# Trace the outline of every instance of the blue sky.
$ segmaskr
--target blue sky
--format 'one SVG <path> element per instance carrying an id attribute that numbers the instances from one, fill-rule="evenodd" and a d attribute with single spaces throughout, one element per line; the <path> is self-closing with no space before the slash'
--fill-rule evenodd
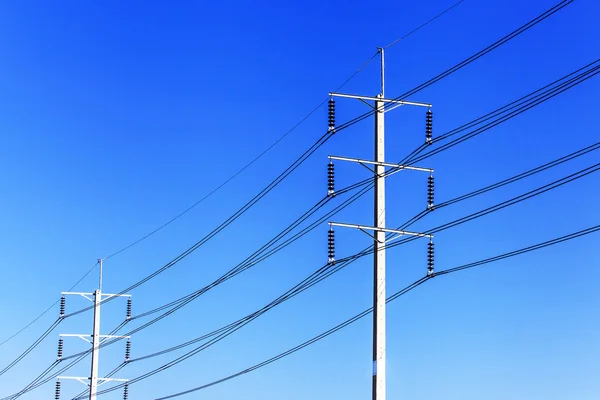
<path id="1" fill-rule="evenodd" d="M 50 305 L 97 261 L 143 236 L 203 197 L 289 130 L 381 47 L 387 45 L 453 3 L 438 0 L 425 3 L 384 1 L 375 6 L 362 2 L 177 2 L 107 2 L 92 4 L 25 1 L 0 3 L 0 109 L 2 190 L 0 215 L 2 341 Z M 487 266 L 434 279 L 388 307 L 388 398 L 443 399 L 593 399 L 598 391 L 599 323 L 597 235 Z M 434 103 L 434 137 L 520 97 L 598 58 L 600 4 L 591 0 L 579 0 L 511 42 L 410 99 Z M 472 140 L 423 162 L 436 170 L 436 198 L 443 201 L 547 162 L 597 141 L 596 107 L 600 84 L 596 77 Z M 276 355 L 371 306 L 371 261 L 369 256 L 286 303 L 196 357 L 130 388 L 131 398 L 147 399 L 204 384 Z M 241 261 L 325 195 L 327 154 L 372 158 L 372 120 L 339 133 L 251 211 L 175 267 L 132 292 L 135 315 L 202 287 Z M 371 321 L 367 318 L 317 344 L 254 373 L 186 397 L 220 399 L 364 399 L 370 395 Z M 598 224 L 598 176 L 594 174 L 549 193 L 436 235 L 436 268 L 443 269 L 516 249 Z M 326 131 L 326 108 L 320 109 L 282 142 L 223 189 L 165 229 L 105 263 L 105 291 L 116 292 L 152 272 L 196 242 L 251 198 Z M 133 357 L 180 343 L 228 323 L 264 305 L 326 262 L 325 225 L 280 253 L 213 290 L 175 314 L 132 338 Z M 483 48 L 554 5 L 555 1 L 467 1 L 386 52 L 386 93 L 397 96 Z M 422 231 L 504 200 L 599 162 L 593 153 L 547 172 L 429 215 L 413 227 Z M 0 377 L 4 396 L 19 390 L 55 359 L 57 333 L 84 333 L 92 329 L 90 313 L 64 321 L 48 339 L 17 367 Z M 388 225 L 398 226 L 425 206 L 426 180 L 421 174 L 401 173 L 388 180 Z M 403 107 L 387 115 L 387 155 L 390 162 L 400 160 L 424 139 L 424 110 Z M 415 242 L 388 251 L 388 293 L 398 290 L 426 273 L 426 243 Z M 0 350 L 1 368 L 19 354 L 55 320 L 58 308 Z M 347 93 L 378 94 L 378 64 L 373 61 L 344 88 Z M 351 230 L 337 230 L 338 256 L 351 255 L 369 244 L 368 237 Z M 371 195 L 336 216 L 335 220 L 371 224 Z M 128 366 L 117 376 L 130 379 L 171 359 L 173 354 Z M 118 324 L 124 315 L 125 303 L 113 302 L 103 309 L 103 332 Z M 337 120 L 342 123 L 366 111 L 359 102 L 337 100 Z M 368 177 L 362 167 L 338 164 L 339 185 Z M 123 345 L 101 353 L 101 374 L 122 362 Z M 65 399 L 83 389 L 70 381 L 62 385 Z M 21 398 L 52 396 L 52 384 Z M 64 354 L 85 349 L 85 344 L 69 339 Z M 91 274 L 77 289 L 92 291 L 98 278 Z M 87 305 L 83 299 L 68 298 L 70 312 Z M 87 361 L 69 372 L 73 375 L 88 375 Z M 118 391 L 103 398 L 122 398 Z"/>

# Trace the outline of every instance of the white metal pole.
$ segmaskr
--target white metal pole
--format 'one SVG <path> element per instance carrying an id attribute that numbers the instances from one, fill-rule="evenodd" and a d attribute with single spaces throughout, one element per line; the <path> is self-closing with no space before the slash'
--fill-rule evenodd
<path id="1" fill-rule="evenodd" d="M 99 260 L 100 275 L 99 288 L 94 293 L 94 319 L 92 341 L 92 358 L 91 363 L 90 386 L 90 391 L 89 400 L 96 400 L 97 396 L 96 397 L 98 382 L 98 362 L 100 339 L 100 307 L 102 299 L 101 291 L 102 279 L 102 259 Z"/>
<path id="2" fill-rule="evenodd" d="M 375 232 L 374 251 L 374 293 L 373 334 L 373 390 L 372 400 L 386 400 L 386 267 L 385 232 L 381 230 Z M 385 228 L 386 223 L 385 208 L 385 166 L 379 163 L 375 167 L 374 214 L 374 226 L 378 228 Z M 385 163 L 384 130 L 384 102 L 379 100 L 375 102 L 375 162 Z M 382 93 L 379 98 L 383 98 L 384 83 L 383 78 L 383 49 L 380 49 L 382 64 Z"/>
<path id="3" fill-rule="evenodd" d="M 384 91 L 385 85 L 385 78 L 384 80 L 385 75 L 384 66 L 385 68 L 384 52 L 384 48 L 380 48 L 377 50 L 379 50 L 381 61 L 381 98 L 385 98 L 385 89 Z"/>

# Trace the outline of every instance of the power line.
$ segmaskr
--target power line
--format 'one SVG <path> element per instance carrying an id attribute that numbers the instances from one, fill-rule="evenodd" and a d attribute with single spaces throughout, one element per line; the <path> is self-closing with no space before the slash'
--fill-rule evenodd
<path id="1" fill-rule="evenodd" d="M 495 205 L 442 225 L 430 230 L 424 231 L 427 233 L 437 233 L 457 226 L 470 221 L 519 203 L 537 196 L 587 176 L 600 170 L 600 163 L 595 164 L 535 189 L 502 202 Z M 394 247 L 408 242 L 415 239 L 408 238 L 389 245 L 388 247 Z"/>
<path id="2" fill-rule="evenodd" d="M 404 165 L 417 163 L 472 138 L 537 106 L 595 76 L 600 72 L 600 59 L 591 63 L 525 96 L 472 121 L 448 132 L 433 140 L 432 143 L 443 140 L 488 121 L 487 123 L 470 132 L 464 134 L 441 146 L 419 155 L 428 145 L 426 144 L 419 146 L 399 163 Z M 372 180 L 368 178 L 337 191 L 338 195 L 365 185 L 372 185 Z M 385 173 L 389 175 L 397 172 L 400 168 L 391 168 Z"/>
<path id="3" fill-rule="evenodd" d="M 57 365 L 58 365 L 59 361 L 57 361 L 59 360 L 55 361 L 48 367 L 35 379 L 23 389 L 19 392 L 10 396 L 4 398 L 1 400 L 11 400 L 19 398 L 21 396 L 27 392 L 40 385 L 40 380 L 47 374 Z"/>
<path id="4" fill-rule="evenodd" d="M 523 32 L 547 17 L 560 9 L 573 0 L 569 1 L 564 1 L 561 3 L 535 19 L 533 24 L 531 24 L 531 21 L 525 29 L 521 28 L 519 29 L 522 31 L 515 34 L 518 30 L 509 35 L 501 40 L 495 43 L 495 47 L 488 49 L 483 54 L 482 52 L 478 53 L 477 57 L 473 56 L 469 59 L 464 61 L 458 68 L 454 67 L 454 69 L 448 70 L 444 73 L 439 75 L 431 80 L 422 85 L 420 89 L 417 90 L 413 89 L 413 93 L 434 83 L 453 72 L 459 69 L 497 47 L 505 43 L 509 40 L 515 37 L 519 34 Z M 153 274 L 146 278 L 142 281 L 135 284 L 132 288 L 138 286 L 142 284 L 146 281 L 152 278 L 164 270 L 162 269 L 157 271 Z M 350 125 L 348 123 L 338 128 L 338 130 L 344 129 Z M 180 258 L 186 257 L 188 253 Z M 170 267 L 171 265 L 165 267 L 165 269 Z M 81 310 L 77 313 L 85 311 Z M 370 116 L 370 113 L 366 114 Z M 125 290 L 130 290 L 129 288 Z M 358 120 L 355 122 L 354 123 L 358 122 Z"/>
<path id="5" fill-rule="evenodd" d="M 485 187 L 440 203 L 435 206 L 438 209 L 470 198 L 487 192 L 520 180 L 539 173 L 556 166 L 580 157 L 596 150 L 600 149 L 600 142 L 593 143 L 594 144 L 539 166 L 519 174 L 501 181 Z"/>
<path id="6" fill-rule="evenodd" d="M 323 274 L 320 278 L 314 279 L 315 276 L 318 276 L 319 273 L 323 273 L 326 266 L 321 269 L 317 273 L 303 281 L 303 283 L 309 283 L 305 288 L 307 288 L 317 283 L 321 280 L 324 279 L 343 267 L 342 264 L 352 262 L 360 257 L 369 253 L 367 247 L 366 251 L 357 254 L 356 257 L 349 257 L 343 260 L 340 260 L 337 266 L 336 270 L 330 271 L 327 273 Z M 596 146 L 594 145 L 585 148 L 576 152 L 570 154 L 570 155 L 562 157 L 552 162 L 545 164 L 546 165 L 557 165 L 560 163 L 556 161 L 563 161 L 567 158 L 572 159 L 578 156 L 586 153 L 590 151 Z M 481 190 L 479 190 L 470 193 L 476 193 L 481 194 L 485 192 Z M 492 186 L 493 187 L 500 187 L 496 184 L 490 185 L 488 187 Z M 403 227 L 407 227 L 410 223 L 405 223 L 407 224 L 403 224 Z M 214 332 L 206 336 L 212 336 L 216 333 Z M 511 178 L 508 179 L 512 182 L 516 181 Z M 526 173 L 516 175 L 517 176 L 521 176 Z M 300 292 L 299 291 L 292 295 L 292 296 Z M 313 278 L 312 283 L 310 278 Z M 540 167 L 537 168 L 533 170 L 539 169 Z M 399 229 L 405 229 L 400 227 Z M 235 325 L 235 323 L 229 325 Z M 509 180 L 504 180 L 504 182 Z M 526 172 L 530 172 L 531 170 Z M 224 328 L 228 328 L 228 326 Z"/>
<path id="7" fill-rule="evenodd" d="M 417 220 L 423 217 L 424 215 L 422 212 L 421 214 L 416 216 L 417 218 L 415 219 L 414 217 L 413 219 L 408 221 L 408 222 L 398 229 L 405 229 L 410 223 L 414 223 Z M 333 270 L 323 276 L 323 279 L 327 277 L 336 272 L 337 271 Z M 489 127 L 485 128 L 487 129 L 491 128 Z M 317 280 L 315 283 L 319 281 L 321 280 Z M 507 108 L 505 107 L 507 106 L 503 107 L 501 108 Z M 342 264 L 338 264 L 338 266 L 340 265 Z M 537 92 L 540 90 L 536 91 Z"/>
<path id="8" fill-rule="evenodd" d="M 176 300 L 129 319 L 131 321 L 166 309 L 170 309 L 161 315 L 129 332 L 124 336 L 130 336 L 142 330 L 168 316 L 210 290 L 263 260 L 275 252 L 262 256 L 259 261 L 256 259 L 278 241 L 327 204 L 331 198 L 325 197 L 319 201 L 299 218 L 285 228 L 277 235 L 251 255 L 224 274 L 208 285 Z M 75 358 L 84 353 L 85 351 L 63 358 L 66 359 Z M 103 345 L 104 347 L 120 340 L 118 339 L 106 342 Z M 285 246 L 278 246 L 278 251 Z M 123 327 L 124 323 L 117 328 Z"/>
<path id="9" fill-rule="evenodd" d="M 54 321 L 46 331 L 39 337 L 25 350 L 4 368 L 5 369 L 0 370 L 0 377 L 15 366 L 29 354 L 38 346 L 42 343 L 43 340 L 51 334 L 54 330 L 62 321 L 64 317 L 61 317 Z M 14 334 L 3 342 L 1 343 L 3 344 L 7 342 L 11 339 L 16 336 L 30 326 L 53 308 L 61 299 L 59 298 L 55 303 L 27 325 L 18 332 Z M 69 289 L 69 291 L 75 287 L 94 269 L 97 264 L 95 264 L 86 274 Z"/>
<path id="10" fill-rule="evenodd" d="M 314 274 L 263 308 L 237 321 L 226 330 L 219 329 L 221 332 L 207 342 L 199 346 L 155 369 L 129 380 L 128 385 L 141 381 L 184 361 L 225 338 L 276 306 L 323 279 L 332 273 L 328 270 L 331 264 L 327 264 Z M 426 231 L 426 233 L 436 233 L 481 217 L 515 204 L 566 184 L 600 170 L 600 163 L 599 163 L 519 196 L 467 216 Z M 354 255 L 338 260 L 346 265 L 350 262 L 373 252 L 371 248 L 367 251 L 363 251 Z M 97 392 L 99 395 L 119 389 L 123 384 Z M 386 246 L 390 248 L 415 240 L 411 238 Z"/>
<path id="11" fill-rule="evenodd" d="M 162 225 L 137 240 L 106 257 L 108 259 L 132 247 L 164 228 L 194 208 L 234 179 L 266 154 L 302 124 L 327 102 L 329 97 L 323 100 L 304 117 L 289 130 L 280 137 L 262 152 L 243 167 L 222 183 L 206 195 L 189 207 Z M 465 1 L 461 0 L 444 10 L 422 24 L 402 36 L 386 46 L 386 49 L 396 44 L 422 29 Z M 376 52 L 368 59 L 338 87 L 334 91 L 340 90 L 362 71 L 365 67 L 369 65 L 372 61 L 380 53 Z"/>
<path id="12" fill-rule="evenodd" d="M 530 29 L 547 18 L 573 2 L 573 0 L 564 0 L 559 3 L 525 24 L 514 31 L 506 35 L 497 41 L 457 64 L 411 90 L 393 99 L 394 100 L 403 100 L 430 86 L 482 57 Z M 356 117 L 336 129 L 343 129 L 367 118 L 379 110 L 373 110 Z M 383 108 L 390 107 L 387 103 Z"/>
<path id="13" fill-rule="evenodd" d="M 13 400 L 18 398 L 24 394 L 37 388 L 53 380 L 58 376 L 69 369 L 76 364 L 83 360 L 87 355 L 86 353 L 85 355 L 81 356 L 56 372 L 52 374 L 52 376 L 45 378 L 45 376 L 49 374 L 51 370 L 55 368 L 61 362 L 58 360 L 54 362 L 41 373 L 31 382 L 22 390 L 14 394 L 1 398 L 0 400 Z M 88 353 L 91 353 L 91 349 Z"/>
<path id="14" fill-rule="evenodd" d="M 33 344 L 31 345 L 14 360 L 1 370 L 0 371 L 0 377 L 5 373 L 11 369 L 16 365 L 32 351 L 57 327 L 63 319 L 60 318 L 55 320 L 53 324 L 39 337 L 35 340 Z"/>
<path id="15" fill-rule="evenodd" d="M 0 346 L 1 346 L 20 334 L 40 319 L 52 309 L 60 302 L 60 298 L 59 298 L 51 305 L 39 315 L 26 325 L 18 331 L 6 339 L 0 342 Z M 72 290 L 80 283 L 92 272 L 97 264 L 97 263 L 85 273 L 69 290 L 70 291 Z"/>
<path id="16" fill-rule="evenodd" d="M 198 205 L 210 197 L 238 176 L 261 158 L 271 150 L 290 134 L 294 131 L 308 119 L 328 101 L 329 97 L 328 97 L 323 100 L 297 123 L 257 156 L 247 164 L 206 195 L 186 209 L 168 221 L 139 239 L 120 249 L 112 253 L 104 259 L 111 258 L 132 247 L 156 233 L 172 223 L 190 211 Z M 376 52 L 341 84 L 336 90 L 340 90 L 362 71 L 379 53 Z"/>
<path id="17" fill-rule="evenodd" d="M 123 247 L 104 258 L 105 261 L 121 253 L 138 244 L 177 220 L 181 217 L 206 200 L 238 176 L 261 158 L 301 125 L 328 101 L 328 97 L 322 101 L 297 123 L 262 152 L 243 167 L 210 192 L 183 211 L 174 217 L 140 238 Z M 61 300 L 59 298 L 45 310 L 22 328 L 6 339 L 0 342 L 1 346 L 20 334 L 40 319 L 52 309 Z M 376 52 L 362 65 L 339 86 L 336 90 L 340 90 L 362 71 L 379 53 Z M 79 283 L 88 276 L 97 264 L 80 278 L 69 290 L 73 290 Z"/>
<path id="18" fill-rule="evenodd" d="M 457 71 L 472 62 L 480 58 L 526 31 L 560 10 L 574 0 L 563 0 L 555 6 L 541 14 L 516 30 L 507 35 L 451 68 L 450 68 L 402 95 L 397 97 L 396 100 L 403 99 L 420 91 Z M 192 252 L 210 238 L 212 233 L 172 261 L 152 274 L 126 289 L 123 292 L 132 290 L 164 271 Z M 349 127 L 373 114 L 373 110 L 336 127 L 335 132 L 338 132 Z M 245 206 L 256 204 L 253 199 L 231 217 L 231 222 L 228 220 L 222 224 L 223 228 L 219 227 L 215 229 L 217 233 L 234 220 L 245 211 Z M 316 150 L 315 146 L 320 147 L 329 137 L 329 132 L 324 135 L 302 156 L 293 165 L 306 154 L 311 154 Z M 287 177 L 289 174 L 286 169 L 276 180 Z M 270 184 L 262 191 L 269 191 Z M 264 196 L 261 191 L 258 196 L 262 196 L 257 201 Z"/>
<path id="19" fill-rule="evenodd" d="M 347 128 L 355 123 L 360 122 L 358 121 L 352 123 L 348 122 L 339 127 L 336 127 L 335 132 L 338 132 L 342 130 Z M 365 67 L 367 66 L 378 53 L 376 53 L 364 64 L 360 67 L 350 79 L 359 72 Z M 411 92 L 415 93 L 432 84 L 432 83 L 426 84 L 428 85 L 423 84 L 418 88 L 413 89 Z M 125 291 L 129 291 L 146 281 L 144 279 L 143 282 L 139 282 L 126 289 Z M 405 37 L 417 31 L 430 22 L 428 22 L 423 25 L 408 33 Z M 324 140 L 326 141 L 330 136 L 328 136 L 329 132 L 327 132 L 318 142 L 324 138 L 326 137 L 328 138 Z M 453 72 L 447 71 L 446 71 L 444 77 L 449 75 Z M 438 76 L 436 81 L 443 79 L 443 78 Z M 348 80 L 342 84 L 343 87 L 348 81 Z M 324 142 L 320 144 L 317 146 L 320 147 Z M 309 155 L 313 153 L 315 151 L 311 151 Z M 367 113 L 367 116 L 371 114 L 372 113 Z M 574 1 L 572 0 L 564 0 L 567 1 Z M 324 101 L 320 104 L 324 104 L 325 101 Z M 316 143 L 312 145 L 315 147 Z M 335 90 L 338 90 L 342 87 L 340 86 L 341 87 Z M 505 42 L 509 40 L 511 39 L 507 39 Z M 492 50 L 488 50 L 487 52 L 491 51 Z M 481 54 L 478 58 L 482 56 Z M 153 276 L 152 277 L 156 275 L 152 274 Z M 464 60 L 463 63 L 465 63 Z"/>
<path id="20" fill-rule="evenodd" d="M 425 88 L 467 65 L 517 36 L 521 33 L 527 30 L 573 1 L 571 0 L 565 0 L 529 22 L 510 34 L 504 37 L 498 41 L 458 64 L 410 91 L 398 97 L 397 99 L 403 98 L 413 94 Z M 460 1 L 450 8 L 414 30 L 399 39 L 402 39 L 406 37 L 420 29 L 457 5 L 461 3 Z M 377 54 L 375 54 L 348 79 L 350 79 L 360 72 Z M 360 117 L 351 124 L 358 122 L 371 114 L 371 111 Z M 349 126 L 350 121 L 337 129 L 340 130 Z M 111 257 L 125 250 L 124 248 L 108 256 Z M 324 102 L 322 102 L 319 106 L 310 113 L 305 119 L 315 112 Z M 138 241 L 127 247 L 128 248 L 140 242 Z M 346 80 L 340 88 L 346 84 L 350 80 Z M 292 130 L 304 121 L 302 120 L 299 124 L 293 127 Z M 123 291 L 128 291 L 133 288 L 130 288 Z M 392 42 L 388 47 L 394 44 Z M 146 238 L 147 236 L 141 239 L 140 241 Z M 262 157 L 261 153 L 258 158 Z M 290 130 L 286 135 L 291 132 Z"/>
<path id="21" fill-rule="evenodd" d="M 396 40 L 384 47 L 385 50 L 395 45 L 401 41 L 405 39 L 431 23 L 442 16 L 456 7 L 461 4 L 465 0 L 460 0 L 436 15 L 427 21 Z"/>
<path id="22" fill-rule="evenodd" d="M 525 106 L 509 113 L 501 118 L 487 124 L 477 130 L 453 140 L 446 144 L 423 154 L 408 161 L 411 163 L 419 162 L 429 157 L 454 146 L 477 135 L 482 132 L 484 127 L 492 127 L 509 120 L 522 113 L 541 104 L 547 100 L 552 98 L 575 86 L 588 80 L 600 73 L 600 66 L 597 66 L 575 77 L 570 79 L 566 82 L 551 90 L 546 92 L 543 96 L 538 96 L 531 102 Z"/>
<path id="23" fill-rule="evenodd" d="M 120 292 L 119 295 L 130 291 L 142 285 L 178 263 L 210 240 L 236 220 L 276 187 L 296 169 L 303 163 L 333 135 L 333 131 L 328 131 L 323 135 L 299 157 L 279 175 L 257 194 L 223 222 L 189 248 L 169 262 L 145 277 Z M 65 317 L 73 316 L 89 310 L 93 307 L 87 307 L 74 312 Z M 102 301 L 104 302 L 111 301 L 115 297 L 110 297 Z"/>
<path id="24" fill-rule="evenodd" d="M 597 146 L 593 145 L 569 155 L 537 168 L 532 171 L 531 170 L 495 184 L 479 190 L 474 193 L 473 192 L 463 196 L 465 198 L 473 197 L 473 195 L 485 193 L 493 188 L 499 187 L 523 178 L 523 177 L 531 175 L 535 171 L 539 172 L 548 168 L 554 166 L 571 159 L 575 158 L 595 149 Z M 404 229 L 421 218 L 426 214 L 426 210 L 398 228 L 400 229 Z M 194 340 L 187 344 L 196 343 L 199 340 Z M 136 329 L 128 334 L 139 331 L 141 329 Z M 364 193 L 358 193 L 355 198 L 363 194 Z M 331 274 L 327 274 L 328 277 Z M 440 205 L 435 207 L 440 207 Z"/>
<path id="25" fill-rule="evenodd" d="M 273 357 L 234 374 L 191 389 L 155 399 L 156 400 L 166 400 L 195 392 L 227 381 L 256 370 L 290 355 L 348 326 L 364 317 L 372 312 L 373 307 L 366 310 L 303 343 Z M 471 263 L 448 269 L 437 272 L 434 276 L 440 276 L 487 264 L 526 253 L 551 246 L 600 231 L 600 224 L 592 227 L 541 243 Z M 431 279 L 429 276 L 425 276 L 390 296 L 387 300 L 388 303 L 395 300 Z"/>

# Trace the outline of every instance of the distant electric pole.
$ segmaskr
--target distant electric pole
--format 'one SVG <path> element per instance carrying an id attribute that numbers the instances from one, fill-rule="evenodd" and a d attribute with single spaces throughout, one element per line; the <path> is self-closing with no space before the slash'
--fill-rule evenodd
<path id="1" fill-rule="evenodd" d="M 328 194 L 333 197 L 335 193 L 333 182 L 333 160 L 350 161 L 358 163 L 371 170 L 374 174 L 374 222 L 372 226 L 330 222 L 329 236 L 329 263 L 335 263 L 334 248 L 334 235 L 333 226 L 348 227 L 358 229 L 374 238 L 373 329 L 373 367 L 372 400 L 386 400 L 386 247 L 386 243 L 399 237 L 406 235 L 430 238 L 429 249 L 433 250 L 432 235 L 386 228 L 385 181 L 386 175 L 386 167 L 393 167 L 395 171 L 406 170 L 416 170 L 430 173 L 428 209 L 433 207 L 433 169 L 404 165 L 393 164 L 385 162 L 385 130 L 384 117 L 385 113 L 403 105 L 419 106 L 427 108 L 426 137 L 426 144 L 431 142 L 431 104 L 385 98 L 384 49 L 378 48 L 381 59 L 381 92 L 375 97 L 336 93 L 330 93 L 329 110 L 329 129 L 335 131 L 334 101 L 332 97 L 338 97 L 358 99 L 373 109 L 375 116 L 375 136 L 374 157 L 373 161 L 345 157 L 329 156 L 329 181 Z M 432 254 L 430 261 L 429 275 L 433 274 Z M 386 233 L 393 233 L 397 235 L 386 240 Z"/>
<path id="2" fill-rule="evenodd" d="M 98 378 L 98 371 L 100 346 L 108 339 L 127 339 L 125 355 L 125 361 L 128 361 L 130 356 L 130 336 L 106 335 L 100 335 L 100 314 L 102 301 L 114 297 L 127 297 L 127 304 L 126 321 L 131 317 L 131 295 L 125 294 L 102 294 L 102 287 L 103 259 L 99 259 L 99 288 L 92 293 L 74 292 L 62 292 L 60 311 L 60 317 L 65 317 L 65 295 L 79 295 L 94 303 L 93 311 L 94 310 L 93 332 L 91 335 L 87 334 L 61 334 L 59 339 L 58 352 L 58 360 L 62 360 L 63 348 L 63 337 L 77 337 L 91 344 L 91 369 L 89 377 L 67 376 L 59 376 L 56 384 L 55 397 L 56 400 L 60 399 L 60 392 L 61 380 L 76 380 L 88 386 L 90 390 L 89 395 L 89 400 L 96 400 L 98 386 L 108 382 L 128 382 L 128 379 L 106 378 Z M 124 400 L 128 399 L 128 388 L 125 384 L 124 391 Z"/>

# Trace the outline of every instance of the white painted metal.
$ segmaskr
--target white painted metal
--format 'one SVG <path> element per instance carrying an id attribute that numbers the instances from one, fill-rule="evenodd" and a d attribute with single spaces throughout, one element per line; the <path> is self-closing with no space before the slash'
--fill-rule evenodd
<path id="1" fill-rule="evenodd" d="M 130 297 L 133 295 L 127 294 L 112 294 L 102 293 L 102 297 L 104 297 L 105 301 L 107 298 L 116 297 Z"/>
<path id="2" fill-rule="evenodd" d="M 340 223 L 334 222 L 330 222 L 329 225 L 334 226 L 353 228 L 364 230 L 378 231 L 383 232 L 396 233 L 400 235 L 405 235 L 423 237 L 432 238 L 434 235 L 422 233 L 402 230 L 393 229 L 376 227 L 354 224 Z"/>
<path id="3" fill-rule="evenodd" d="M 76 380 L 86 385 L 86 386 L 90 386 L 89 385 L 88 383 L 89 379 L 88 377 L 66 376 L 59 376 L 58 375 L 57 380 Z M 103 383 L 110 382 L 129 382 L 129 380 L 127 379 L 115 378 L 98 378 L 99 384 L 97 385 L 105 384 Z"/>
<path id="4" fill-rule="evenodd" d="M 93 299 L 94 293 L 74 292 L 61 292 L 61 295 L 78 295 L 92 302 L 96 301 Z M 109 294 L 101 293 L 101 298 L 103 298 L 103 300 L 114 297 L 131 297 L 131 295 L 127 294 Z"/>
<path id="5" fill-rule="evenodd" d="M 90 293 L 72 292 L 63 292 L 60 294 L 65 295 L 78 295 L 92 302 L 94 302 L 94 297 L 93 299 L 94 293 Z"/>
<path id="6" fill-rule="evenodd" d="M 58 375 L 57 380 L 76 380 L 88 386 L 89 384 L 88 385 L 89 378 L 85 377 L 67 376 L 59 376 Z"/>
<path id="7" fill-rule="evenodd" d="M 336 156 L 329 156 L 330 159 L 334 160 L 347 161 L 354 162 L 362 164 L 379 165 L 401 169 L 420 171 L 432 173 L 435 170 L 428 168 L 419 167 L 397 164 L 390 163 L 384 162 L 379 162 L 361 159 L 355 158 L 344 157 Z"/>
<path id="8" fill-rule="evenodd" d="M 381 67 L 381 90 L 380 97 L 383 98 L 385 97 L 385 65 L 384 52 L 384 48 L 379 47 L 381 48 L 377 48 L 380 55 Z"/>
<path id="9" fill-rule="evenodd" d="M 355 99 L 364 100 L 369 100 L 378 102 L 389 103 L 395 103 L 401 105 L 410 105 L 415 106 L 426 107 L 428 108 L 433 106 L 428 103 L 417 102 L 402 100 L 391 99 L 387 99 L 382 97 L 362 96 L 358 95 L 337 93 L 332 92 L 328 95 L 335 97 L 351 98 Z M 380 106 L 375 108 L 380 110 L 384 112 L 388 110 L 383 110 L 383 104 L 380 104 Z"/>
<path id="10" fill-rule="evenodd" d="M 89 296 L 93 296 L 93 293 L 81 292 L 61 292 L 62 295 L 74 295 Z"/>
<path id="11" fill-rule="evenodd" d="M 386 400 L 386 266 L 385 233 L 386 218 L 385 199 L 385 167 L 379 163 L 375 168 L 374 178 L 375 182 L 374 193 L 374 226 L 379 229 L 375 230 L 374 251 L 374 276 L 373 299 L 374 304 L 373 323 L 373 380 L 372 384 L 373 400 Z M 375 102 L 375 162 L 380 163 L 385 162 L 385 145 L 383 101 L 379 100 Z M 381 50 L 382 57 L 383 61 L 383 50 Z"/>

